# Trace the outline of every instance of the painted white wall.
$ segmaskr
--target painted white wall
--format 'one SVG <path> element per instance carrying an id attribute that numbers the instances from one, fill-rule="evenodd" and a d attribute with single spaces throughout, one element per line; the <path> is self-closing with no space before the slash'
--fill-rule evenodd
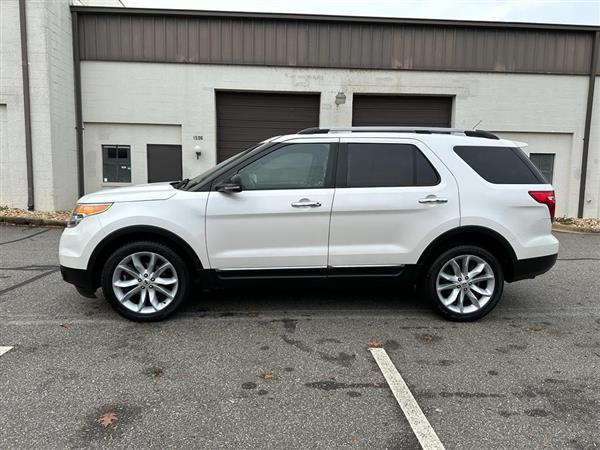
<path id="1" fill-rule="evenodd" d="M 71 19 L 68 0 L 31 0 L 26 3 L 29 62 L 31 114 L 35 209 L 41 210 L 69 209 L 77 193 L 76 146 L 71 28 Z M 25 151 L 25 133 L 18 0 L 1 0 L 0 5 L 0 104 L 6 104 L 7 126 L 3 130 L 7 143 L 0 156 L 0 203 L 23 208 L 27 206 L 27 185 Z"/>
<path id="2" fill-rule="evenodd" d="M 146 144 L 162 144 L 181 145 L 181 127 L 177 125 L 96 123 L 84 122 L 84 148 L 85 182 L 88 192 L 92 192 L 112 187 L 142 184 L 147 182 L 147 161 Z M 102 175 L 102 145 L 130 145 L 131 151 L 131 183 L 104 183 Z"/>
<path id="3" fill-rule="evenodd" d="M 27 207 L 27 191 L 25 149 L 25 135 L 23 107 L 21 60 L 19 26 L 19 14 L 17 0 L 0 1 L 0 104 L 5 111 L 5 119 L 0 129 L 1 139 L 3 144 L 0 150 L 0 204 L 22 207 Z"/>
<path id="4" fill-rule="evenodd" d="M 470 128 L 481 121 L 478 127 L 499 132 L 544 134 L 546 140 L 555 137 L 561 142 L 551 144 L 560 149 L 561 162 L 569 161 L 555 181 L 560 185 L 563 213 L 572 216 L 576 215 L 588 80 L 585 76 L 397 71 L 321 69 L 142 63 L 88 61 L 82 63 L 83 120 L 90 122 L 181 124 L 181 141 L 183 148 L 183 177 L 192 177 L 216 163 L 216 136 L 215 89 L 321 93 L 320 126 L 350 125 L 352 114 L 352 93 L 419 94 L 450 95 L 455 96 L 452 126 Z M 196 161 L 193 135 L 202 135 L 203 156 Z M 597 194 L 586 210 L 586 215 L 597 214 L 599 207 Z M 340 90 L 346 94 L 348 100 L 342 105 L 335 105 L 335 96 Z M 599 191 L 600 180 L 590 182 Z M 571 144 L 566 143 L 564 135 L 571 136 Z M 91 191 L 93 186 L 86 186 L 86 192 Z M 600 144 L 597 131 L 594 138 Z"/>

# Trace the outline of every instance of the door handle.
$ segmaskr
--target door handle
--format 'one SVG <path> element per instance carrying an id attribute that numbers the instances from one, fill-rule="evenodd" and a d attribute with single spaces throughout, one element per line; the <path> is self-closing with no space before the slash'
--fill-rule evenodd
<path id="1" fill-rule="evenodd" d="M 428 197 L 419 200 L 419 203 L 424 204 L 440 204 L 447 203 L 449 199 L 445 198 L 429 197 Z"/>
<path id="2" fill-rule="evenodd" d="M 294 203 L 292 201 L 291 206 L 296 208 L 307 207 L 320 207 L 322 203 L 318 202 L 315 202 L 308 199 L 302 199 Z"/>

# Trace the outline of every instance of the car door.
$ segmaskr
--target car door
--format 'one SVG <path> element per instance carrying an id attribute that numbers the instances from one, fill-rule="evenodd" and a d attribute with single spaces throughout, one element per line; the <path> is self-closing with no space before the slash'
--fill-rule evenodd
<path id="1" fill-rule="evenodd" d="M 241 192 L 226 193 L 215 190 L 218 182 L 214 183 L 208 199 L 206 218 L 206 238 L 211 267 L 222 270 L 241 269 L 325 268 L 327 264 L 329 222 L 334 193 L 333 180 L 338 139 L 325 137 L 320 139 L 304 139 L 276 144 L 250 161 L 243 162 L 243 167 L 237 167 L 231 171 L 238 174 L 242 188 Z M 231 177 L 231 172 L 223 178 Z"/>
<path id="2" fill-rule="evenodd" d="M 329 265 L 333 267 L 358 266 L 398 266 L 416 263 L 421 253 L 428 243 L 445 231 L 458 226 L 460 217 L 458 189 L 454 177 L 430 149 L 418 140 L 408 139 L 342 138 L 340 144 L 335 198 L 332 211 L 330 230 Z"/>

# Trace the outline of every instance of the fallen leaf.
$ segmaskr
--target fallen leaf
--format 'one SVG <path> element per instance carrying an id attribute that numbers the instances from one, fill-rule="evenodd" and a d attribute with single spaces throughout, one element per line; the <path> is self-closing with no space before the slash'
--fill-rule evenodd
<path id="1" fill-rule="evenodd" d="M 75 327 L 75 324 L 71 323 L 63 323 L 65 324 L 61 324 L 61 328 L 62 327 L 66 329 L 70 329 Z"/>
<path id="2" fill-rule="evenodd" d="M 105 427 L 105 428 L 109 426 L 114 422 L 119 419 L 118 418 L 117 414 L 111 411 L 108 411 L 100 416 L 98 420 L 101 426 Z"/>
<path id="3" fill-rule="evenodd" d="M 381 341 L 380 341 L 376 339 L 370 339 L 368 342 L 368 347 L 371 348 L 380 348 L 381 346 Z"/>
<path id="4" fill-rule="evenodd" d="M 159 377 L 163 375 L 164 370 L 160 367 L 155 367 L 153 371 L 155 377 Z"/>
<path id="5" fill-rule="evenodd" d="M 266 372 L 262 374 L 259 376 L 265 380 L 272 380 L 273 378 L 273 373 L 271 372 Z"/>

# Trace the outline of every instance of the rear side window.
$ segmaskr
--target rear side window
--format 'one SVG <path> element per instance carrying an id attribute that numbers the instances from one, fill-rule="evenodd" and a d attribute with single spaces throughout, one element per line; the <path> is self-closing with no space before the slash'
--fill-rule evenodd
<path id="1" fill-rule="evenodd" d="M 454 151 L 474 170 L 483 178 L 490 183 L 499 184 L 545 184 L 546 182 L 543 177 L 523 152 L 519 148 L 507 147 L 483 146 L 455 146 Z"/>
<path id="2" fill-rule="evenodd" d="M 379 187 L 412 186 L 431 186 L 439 183 L 439 176 L 430 163 L 417 147 L 409 144 L 367 143 L 348 143 L 347 148 L 347 166 L 346 187 Z"/>

